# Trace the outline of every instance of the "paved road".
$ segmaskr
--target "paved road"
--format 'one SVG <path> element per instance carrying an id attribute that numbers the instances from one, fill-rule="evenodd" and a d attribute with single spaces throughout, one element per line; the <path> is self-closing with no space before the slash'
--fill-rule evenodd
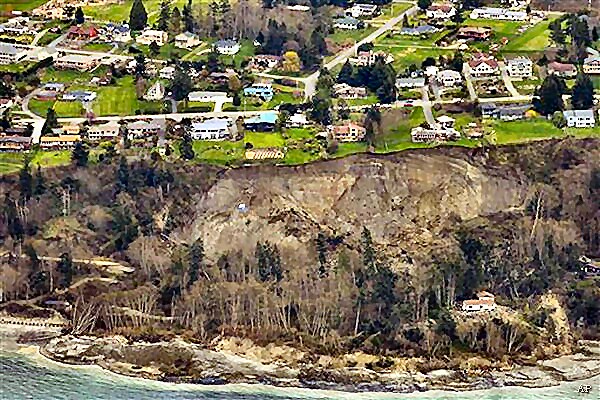
<path id="1" fill-rule="evenodd" d="M 38 32 L 31 43 L 31 45 L 37 45 L 38 41 L 49 31 L 49 29 L 45 29 L 39 32 Z"/>
<path id="2" fill-rule="evenodd" d="M 469 94 L 471 100 L 473 101 L 477 100 L 477 94 L 473 84 L 472 77 L 468 71 L 469 70 L 468 63 L 465 62 L 463 65 L 463 74 Z"/>
<path id="3" fill-rule="evenodd" d="M 506 65 L 504 61 L 498 61 L 498 65 L 501 72 L 502 79 L 506 87 L 509 92 L 513 97 L 517 97 L 521 96 L 520 94 L 514 86 L 512 80 L 509 75 L 508 72 Z"/>
<path id="4" fill-rule="evenodd" d="M 22 113 L 27 114 L 30 118 L 37 119 L 43 119 L 42 117 L 32 112 L 29 108 L 29 103 L 32 98 L 36 96 L 40 89 L 35 89 L 35 90 L 26 95 L 22 100 L 21 103 Z"/>

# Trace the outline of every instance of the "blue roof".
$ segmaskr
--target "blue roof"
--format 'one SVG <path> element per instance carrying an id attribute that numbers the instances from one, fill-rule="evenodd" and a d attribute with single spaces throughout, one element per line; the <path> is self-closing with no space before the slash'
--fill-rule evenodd
<path id="1" fill-rule="evenodd" d="M 49 82 L 44 85 L 44 88 L 64 88 L 64 84 L 62 83 Z"/>
<path id="2" fill-rule="evenodd" d="M 275 124 L 277 120 L 277 113 L 275 112 L 268 112 L 257 115 L 258 116 L 248 118 L 244 120 L 245 123 L 258 124 L 262 123 L 266 123 Z"/>
<path id="3" fill-rule="evenodd" d="M 195 130 L 205 130 L 228 129 L 228 121 L 224 119 L 212 118 L 214 119 L 209 119 L 204 121 L 192 122 L 192 128 Z"/>

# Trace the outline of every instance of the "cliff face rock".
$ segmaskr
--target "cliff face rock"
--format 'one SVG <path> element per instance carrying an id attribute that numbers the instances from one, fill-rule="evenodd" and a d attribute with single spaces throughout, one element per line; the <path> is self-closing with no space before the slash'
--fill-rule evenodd
<path id="1" fill-rule="evenodd" d="M 223 252 L 229 250 L 253 251 L 257 240 L 268 240 L 297 251 L 314 238 L 318 229 L 332 236 L 343 236 L 359 233 L 362 226 L 368 227 L 372 232 L 375 242 L 386 247 L 417 247 L 430 245 L 435 241 L 437 232 L 453 219 L 465 220 L 510 210 L 522 208 L 528 191 L 527 183 L 522 173 L 509 166 L 489 162 L 485 154 L 473 157 L 464 150 L 404 153 L 391 156 L 368 156 L 354 157 L 298 167 L 262 167 L 226 171 L 225 175 L 197 202 L 197 212 L 189 229 L 180 233 L 180 240 L 188 241 L 202 235 L 207 249 Z"/>

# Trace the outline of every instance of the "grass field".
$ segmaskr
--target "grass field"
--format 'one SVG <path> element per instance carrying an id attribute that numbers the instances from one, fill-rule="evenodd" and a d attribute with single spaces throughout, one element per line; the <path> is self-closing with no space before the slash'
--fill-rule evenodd
<path id="1" fill-rule="evenodd" d="M 427 49 L 423 49 L 411 47 L 396 47 L 376 45 L 375 48 L 376 51 L 383 50 L 393 55 L 394 59 L 393 65 L 396 71 L 401 72 L 412 64 L 414 64 L 420 67 L 422 62 L 428 57 L 432 57 L 436 59 L 441 55 L 449 56 L 453 54 L 453 50 L 448 50 L 435 48 Z"/>
<path id="2" fill-rule="evenodd" d="M 384 6 L 380 15 L 374 18 L 373 21 L 378 21 L 385 22 L 394 17 L 399 15 L 410 8 L 413 4 L 406 2 L 408 3 L 393 3 L 388 6 Z"/>
<path id="3" fill-rule="evenodd" d="M 85 6 L 83 10 L 86 16 L 97 20 L 117 22 L 129 21 L 129 15 L 133 0 L 125 0 L 122 2 L 115 2 L 115 4 L 105 5 L 97 5 Z M 152 24 L 157 20 L 160 8 L 161 0 L 144 0 L 143 2 L 148 15 L 148 22 L 150 26 Z M 177 6 L 181 11 L 187 0 L 175 0 L 171 2 L 171 6 L 173 7 Z"/>
<path id="4" fill-rule="evenodd" d="M 505 21 L 481 19 L 466 19 L 462 26 L 488 27 L 491 28 L 493 32 L 496 39 L 500 39 L 504 37 L 510 39 L 514 37 L 521 36 L 518 32 L 518 28 L 524 24 L 522 22 L 512 21 Z"/>
<path id="5" fill-rule="evenodd" d="M 70 164 L 71 152 L 66 150 L 64 151 L 36 151 L 29 154 L 31 167 L 36 169 L 38 165 L 43 168 L 48 167 L 52 167 Z M 22 153 L 0 153 L 0 175 L 14 173 L 21 169 L 26 155 Z"/>
<path id="6" fill-rule="evenodd" d="M 2 13 L 12 11 L 27 11 L 32 10 L 40 6 L 49 0 L 2 0 L 0 3 L 0 10 Z"/>
<path id="7" fill-rule="evenodd" d="M 136 114 L 136 110 L 147 112 L 159 112 L 162 107 L 161 103 L 148 102 L 136 99 L 135 84 L 132 76 L 127 76 L 118 80 L 115 85 L 100 87 L 96 89 L 98 96 L 93 105 L 93 111 L 98 116 L 121 115 L 132 115 Z"/>
<path id="8" fill-rule="evenodd" d="M 549 24 L 554 20 L 552 18 L 551 20 L 543 21 L 537 24 L 509 42 L 502 50 L 503 53 L 535 52 L 543 50 L 550 46 L 550 38 L 549 36 L 550 32 L 548 28 Z"/>
<path id="9" fill-rule="evenodd" d="M 364 29 L 350 30 L 337 29 L 333 34 L 326 37 L 331 40 L 337 44 L 341 44 L 347 41 L 357 42 L 370 34 L 378 28 L 372 27 L 368 27 Z"/>
<path id="10" fill-rule="evenodd" d="M 496 132 L 490 136 L 490 142 L 497 144 L 513 144 L 553 138 L 564 137 L 565 135 L 562 130 L 555 127 L 552 122 L 542 118 L 526 120 L 506 122 L 498 121 L 491 121 L 488 126 Z"/>

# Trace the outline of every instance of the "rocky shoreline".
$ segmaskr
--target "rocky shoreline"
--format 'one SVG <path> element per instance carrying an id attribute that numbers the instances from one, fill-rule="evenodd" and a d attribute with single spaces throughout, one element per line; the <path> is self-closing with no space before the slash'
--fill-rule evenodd
<path id="1" fill-rule="evenodd" d="M 481 371 L 473 370 L 461 371 L 446 369 L 439 369 L 424 373 L 409 370 L 403 371 L 383 368 L 377 371 L 362 366 L 346 367 L 327 366 L 320 360 L 310 363 L 300 358 L 301 353 L 285 346 L 273 346 L 269 348 L 254 347 L 232 351 L 231 347 L 219 345 L 209 349 L 177 339 L 168 342 L 150 343 L 128 343 L 124 337 L 115 336 L 102 338 L 62 336 L 52 339 L 39 347 L 40 354 L 56 362 L 80 365 L 97 365 L 109 371 L 131 377 L 150 379 L 168 382 L 214 385 L 243 383 L 352 392 L 386 392 L 407 393 L 431 390 L 462 391 L 479 390 L 507 386 L 520 386 L 530 388 L 555 386 L 564 381 L 584 380 L 600 374 L 600 342 L 591 342 L 583 347 L 584 352 L 543 361 L 531 366 L 515 366 L 509 369 Z"/>

